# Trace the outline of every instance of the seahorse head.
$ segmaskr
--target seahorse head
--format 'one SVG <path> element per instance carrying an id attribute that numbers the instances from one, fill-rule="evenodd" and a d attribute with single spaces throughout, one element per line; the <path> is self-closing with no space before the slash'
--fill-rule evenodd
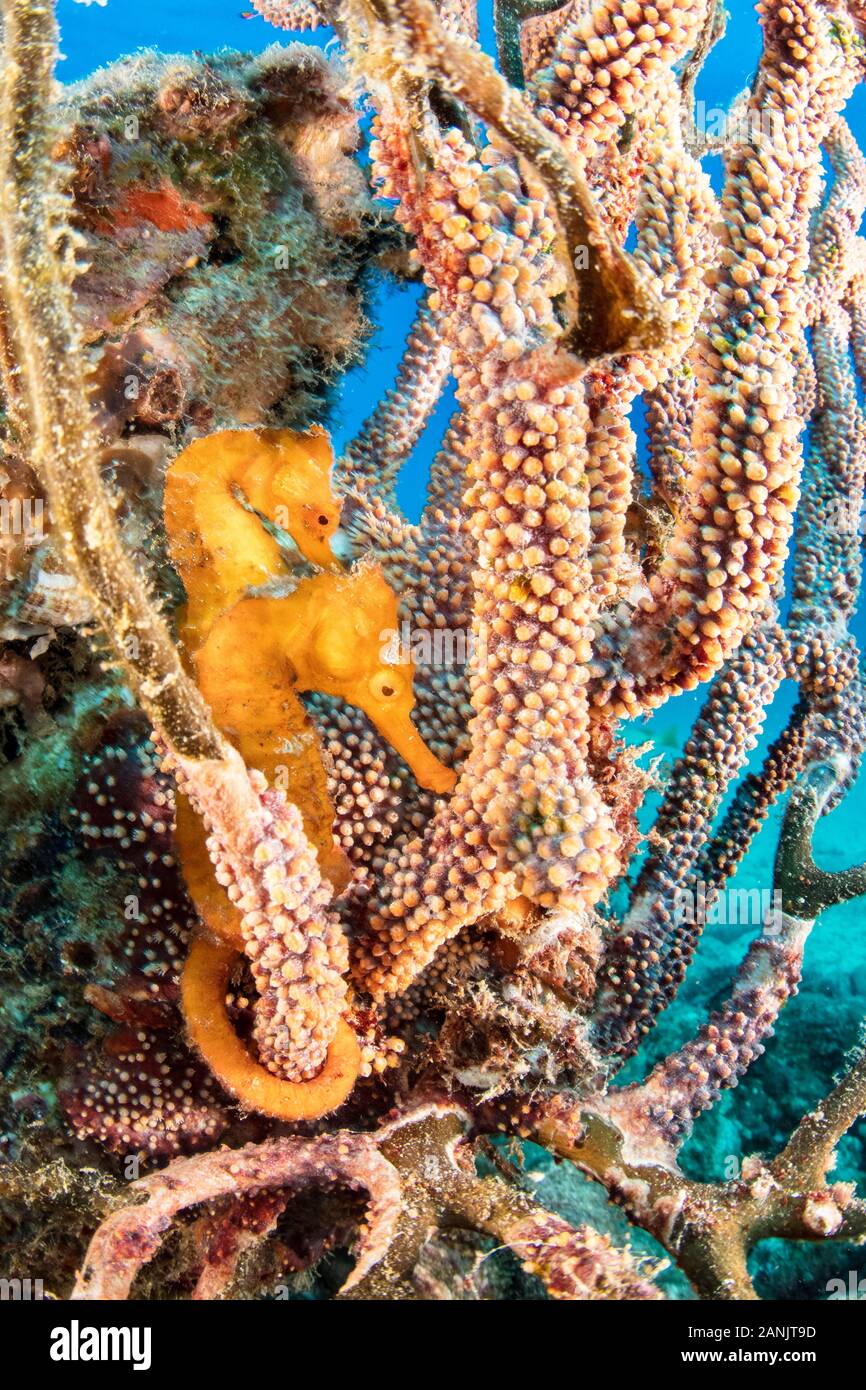
<path id="1" fill-rule="evenodd" d="M 422 786 L 441 794 L 454 787 L 455 774 L 435 757 L 412 722 L 414 663 L 399 658 L 397 597 L 376 566 L 364 566 L 347 575 L 325 574 L 306 582 L 291 598 L 304 604 L 307 619 L 302 654 L 291 656 L 298 675 L 298 687 L 340 697 L 364 711 L 391 746 L 405 760 Z"/>
<path id="2" fill-rule="evenodd" d="M 323 568 L 332 568 L 335 563 L 331 540 L 340 523 L 341 501 L 331 493 L 330 481 L 333 455 L 328 434 L 315 426 L 303 434 L 288 430 L 261 430 L 258 436 L 262 446 L 273 453 L 268 502 L 265 513 L 292 537 L 306 559 Z"/>

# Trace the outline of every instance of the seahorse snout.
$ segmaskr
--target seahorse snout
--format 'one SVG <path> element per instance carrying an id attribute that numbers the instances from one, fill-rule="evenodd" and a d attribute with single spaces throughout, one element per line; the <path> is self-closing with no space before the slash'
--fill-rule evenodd
<path id="1" fill-rule="evenodd" d="M 407 764 L 421 786 L 439 795 L 450 793 L 456 781 L 456 773 L 437 758 L 427 745 L 412 720 L 410 713 L 414 703 L 411 697 L 390 703 L 396 693 L 394 686 L 405 678 L 399 672 L 391 673 L 385 667 L 370 683 L 374 693 L 367 700 L 358 699 L 358 703 L 394 750 Z"/>

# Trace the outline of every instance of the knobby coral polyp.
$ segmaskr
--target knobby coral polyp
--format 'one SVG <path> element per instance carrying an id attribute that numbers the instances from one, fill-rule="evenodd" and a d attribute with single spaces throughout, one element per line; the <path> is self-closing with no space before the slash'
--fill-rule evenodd
<path id="1" fill-rule="evenodd" d="M 761 0 L 761 64 L 722 141 L 723 185 L 713 192 L 691 106 L 695 73 L 720 29 L 712 0 L 608 0 L 591 10 L 497 0 L 498 65 L 477 46 L 474 6 L 424 0 L 255 3 L 265 19 L 296 31 L 330 23 L 375 115 L 369 166 L 394 272 L 420 274 L 424 292 L 396 382 L 337 461 L 320 420 L 275 426 L 276 402 L 210 433 L 199 405 L 158 436 L 165 470 L 160 535 L 176 574 L 171 613 L 130 551 L 104 473 L 106 414 L 94 409 L 78 298 L 84 240 L 57 194 L 63 170 L 50 132 L 54 36 L 51 6 L 5 0 L 0 135 L 0 241 L 6 405 L 17 451 L 36 472 L 50 507 L 54 553 L 74 578 L 89 620 L 147 718 L 174 797 L 173 855 L 146 855 L 155 820 L 126 778 L 131 854 L 148 894 L 179 869 L 192 902 L 181 948 L 149 933 L 146 964 L 89 996 L 103 1012 L 142 1031 L 123 1040 L 124 1078 L 68 1091 L 67 1112 L 81 1137 L 135 1136 L 152 1155 L 189 1155 L 232 1127 L 227 1148 L 177 1158 L 95 1232 L 74 1296 L 124 1298 L 173 1218 L 199 1209 L 196 1297 L 216 1296 L 244 1276 L 240 1250 L 265 1242 L 300 1188 L 338 1186 L 366 1193 L 368 1211 L 346 1297 L 444 1296 L 448 1278 L 430 1272 L 431 1232 L 455 1227 L 508 1246 L 555 1298 L 656 1297 L 655 1275 L 589 1227 L 572 1228 L 501 1175 L 478 1177 L 474 1162 L 493 1132 L 533 1141 L 576 1163 L 666 1249 L 701 1297 L 755 1298 L 746 1258 L 761 1239 L 862 1241 L 866 1209 L 850 1184 L 831 1181 L 834 1147 L 866 1109 L 863 1053 L 772 1159 L 749 1158 L 732 1181 L 700 1184 L 682 1173 L 677 1156 L 694 1123 L 758 1057 L 801 977 L 808 936 L 821 912 L 866 890 L 862 868 L 831 875 L 813 863 L 812 830 L 852 785 L 866 738 L 863 674 L 851 626 L 861 582 L 858 534 L 838 520 L 861 512 L 866 467 L 863 433 L 866 167 L 841 114 L 866 67 L 862 20 L 843 0 Z M 684 980 L 704 922 L 678 911 L 683 892 L 717 901 L 775 801 L 790 792 L 776 858 L 774 909 L 748 946 L 727 1000 L 642 1082 L 610 1087 Z M 157 104 L 160 120 L 248 130 L 258 103 L 290 126 L 299 98 L 270 66 L 240 90 L 211 71 Z M 707 697 L 663 790 L 649 846 L 638 862 L 637 810 L 652 781 L 622 725 L 705 682 Z M 419 523 L 398 511 L 395 480 L 452 376 L 458 407 L 435 458 Z M 189 1052 L 188 1080 L 164 1115 L 139 1100 L 162 1036 Z M 169 236 L 216 238 L 218 224 L 194 204 L 182 227 L 157 218 L 142 188 L 111 204 Z M 800 684 L 792 718 L 755 771 L 741 776 L 783 681 Z M 394 637 L 403 631 L 461 642 L 466 662 L 410 660 Z M 359 189 L 344 171 L 339 217 L 298 140 L 305 197 L 340 221 Z M 82 820 L 98 837 L 107 791 L 92 770 Z M 209 254 L 242 275 L 244 247 L 223 227 Z M 645 401 L 649 468 L 641 473 L 629 411 Z M 183 361 L 164 332 L 158 346 L 184 400 Z M 90 135 L 87 180 L 109 177 L 103 145 Z M 327 149 L 352 150 L 340 125 Z M 125 449 L 144 448 L 122 417 Z"/>

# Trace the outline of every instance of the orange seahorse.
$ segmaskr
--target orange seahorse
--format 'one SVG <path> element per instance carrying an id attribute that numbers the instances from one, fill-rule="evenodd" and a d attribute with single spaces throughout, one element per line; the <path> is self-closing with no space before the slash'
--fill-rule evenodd
<path id="1" fill-rule="evenodd" d="M 397 599 L 377 568 L 365 565 L 348 574 L 340 572 L 329 545 L 341 512 L 330 492 L 331 451 L 323 431 L 301 437 L 286 431 L 225 431 L 195 442 L 176 459 L 167 477 L 165 510 L 171 555 L 187 589 L 187 606 L 179 624 L 190 661 L 219 726 L 235 744 L 247 765 L 261 771 L 302 811 L 306 833 L 318 852 L 321 870 L 338 891 L 348 879 L 348 862 L 332 841 L 333 814 L 317 735 L 297 695 L 304 690 L 339 696 L 362 709 L 411 768 L 422 785 L 440 793 L 451 789 L 456 776 L 429 751 L 411 720 L 413 664 L 391 664 L 382 658 L 386 636 L 398 629 Z M 309 1082 L 285 1082 L 257 1063 L 231 1029 L 223 1008 L 213 1017 L 236 953 L 245 947 L 240 913 L 215 881 L 202 825 L 186 799 L 179 794 L 176 837 L 181 864 L 200 917 L 221 946 L 200 937 L 192 946 L 181 991 L 190 1036 L 213 1070 L 244 1104 L 287 1120 L 332 1110 L 351 1089 L 360 1059 L 350 1028 L 341 1020 L 323 1072 Z M 285 570 L 280 549 L 259 518 L 283 527 L 307 559 L 331 569 L 299 583 L 293 592 L 281 597 L 240 596 Z"/>
<path id="2" fill-rule="evenodd" d="M 197 655 L 215 622 L 252 588 L 288 572 L 280 545 L 263 523 L 262 518 L 287 532 L 306 560 L 329 570 L 338 568 L 330 543 L 340 521 L 340 501 L 331 494 L 330 480 L 333 457 L 327 433 L 315 427 L 305 435 L 288 430 L 223 430 L 192 442 L 171 464 L 166 479 L 164 512 L 171 559 L 185 586 L 188 601 L 178 617 L 179 634 L 197 680 Z M 331 829 L 333 817 L 318 740 L 300 703 L 288 690 L 280 718 L 272 728 L 283 736 L 284 756 L 270 762 L 292 770 L 291 785 L 282 784 L 302 812 L 308 835 L 318 850 L 321 869 L 339 891 L 346 885 L 351 870 L 345 855 L 335 846 Z M 178 797 L 176 838 L 188 886 L 200 916 L 206 921 L 225 916 L 224 895 L 215 883 L 201 824 L 184 797 Z M 236 637 L 255 671 L 258 654 L 238 627 Z"/>
<path id="3" fill-rule="evenodd" d="M 195 659 L 197 680 L 219 726 L 237 747 L 247 765 L 259 769 L 301 809 L 307 834 L 318 850 L 321 870 L 339 889 L 345 882 L 342 853 L 333 846 L 333 815 L 316 732 L 296 694 L 308 690 L 339 697 L 361 709 L 411 769 L 421 785 L 442 795 L 453 787 L 456 775 L 428 749 L 412 721 L 414 664 L 389 664 L 381 658 L 386 634 L 398 631 L 398 600 L 377 567 L 369 566 L 344 574 L 320 574 L 303 582 L 288 596 L 244 598 L 214 623 Z M 222 940 L 240 944 L 240 916 L 215 881 L 198 819 L 186 802 L 179 797 L 176 838 L 189 889 L 200 915 Z"/>
<path id="4" fill-rule="evenodd" d="M 330 542 L 339 525 L 341 504 L 331 493 L 330 480 L 333 457 L 327 433 L 316 427 L 303 436 L 289 430 L 224 430 L 194 441 L 171 464 L 166 479 L 164 509 L 171 559 L 187 590 L 187 606 L 179 621 L 181 639 L 191 654 L 204 642 L 213 621 L 249 589 L 287 571 L 278 543 L 262 524 L 260 516 L 283 529 L 294 540 L 304 558 L 327 570 L 337 566 Z"/>

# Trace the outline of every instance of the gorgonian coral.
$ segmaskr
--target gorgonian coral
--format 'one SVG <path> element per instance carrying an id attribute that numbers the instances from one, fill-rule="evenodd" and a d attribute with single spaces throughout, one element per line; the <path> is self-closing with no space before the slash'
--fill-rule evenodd
<path id="1" fill-rule="evenodd" d="M 376 114 L 369 161 L 392 264 L 421 277 L 425 289 L 397 381 L 335 464 L 321 427 L 285 429 L 271 386 L 243 403 L 202 365 L 180 297 L 155 294 L 180 255 L 199 257 L 215 236 L 206 187 L 108 185 L 111 151 L 92 133 L 57 149 L 48 134 L 53 38 L 49 9 L 7 0 L 0 136 L 0 225 L 7 405 L 20 464 L 34 469 L 50 509 L 52 545 L 154 732 L 150 762 L 130 761 L 118 815 L 148 903 L 128 948 L 137 965 L 114 987 L 91 985 L 90 1002 L 123 1026 L 97 1073 L 68 1085 L 63 1101 L 77 1133 L 158 1156 L 208 1149 L 149 1176 L 94 1235 L 74 1296 L 123 1298 L 176 1216 L 196 1210 L 197 1296 L 222 1294 L 239 1274 L 239 1251 L 263 1245 L 301 1188 L 367 1193 L 367 1216 L 346 1295 L 413 1298 L 448 1287 L 428 1264 L 434 1232 L 459 1228 L 507 1245 L 556 1297 L 653 1297 L 652 1277 L 590 1228 L 573 1229 L 500 1177 L 477 1175 L 488 1132 L 533 1140 L 578 1164 L 669 1252 L 702 1297 L 754 1297 L 746 1260 L 759 1239 L 862 1239 L 864 1207 L 849 1184 L 830 1182 L 834 1147 L 866 1106 L 862 1056 L 773 1160 L 747 1159 L 738 1178 L 714 1185 L 684 1177 L 677 1156 L 694 1123 L 752 1064 L 800 980 L 807 937 L 823 909 L 864 892 L 863 870 L 829 874 L 812 861 L 814 824 L 850 787 L 866 735 L 860 658 L 850 628 L 861 580 L 857 526 L 864 486 L 863 161 L 840 114 L 866 65 L 861 19 L 840 0 L 762 0 L 763 57 L 722 143 L 723 188 L 712 190 L 691 108 L 695 72 L 721 25 L 704 0 L 608 0 L 593 10 L 499 1 L 500 70 L 478 47 L 472 6 L 419 0 L 346 0 L 256 7 L 284 28 L 331 23 Z M 774 801 L 793 788 L 776 861 L 777 901 L 748 947 L 728 999 L 642 1082 L 610 1084 L 682 984 L 706 915 L 681 916 L 683 893 L 718 899 Z M 168 439 L 161 534 L 186 595 L 166 614 L 131 556 L 103 478 L 106 433 L 131 448 L 130 415 L 104 394 L 119 352 L 153 364 L 140 424 L 186 430 Z M 277 58 L 241 81 L 233 68 L 163 75 L 155 105 L 173 140 L 300 119 Z M 94 285 L 75 258 L 87 234 L 106 259 L 143 218 L 162 233 L 148 259 L 147 314 L 125 296 L 125 338 L 101 344 L 102 413 L 88 404 Z M 618 916 L 610 903 L 637 858 L 636 811 L 652 779 L 623 738 L 622 724 L 707 681 L 708 695 L 664 790 L 650 842 Z M 451 375 L 459 406 L 432 466 L 427 502 L 418 524 L 398 512 L 394 483 Z M 325 101 L 345 183 L 335 206 L 301 137 L 291 147 L 335 245 L 367 195 L 346 171 L 345 93 Z M 761 768 L 740 781 L 777 689 L 796 680 L 800 700 Z M 249 252 L 225 294 L 240 316 L 258 312 L 256 255 Z M 107 796 L 94 765 L 79 821 L 101 844 Z M 161 909 L 183 929 L 154 932 L 152 855 L 168 855 Z M 629 412 L 639 396 L 647 403 L 649 467 L 642 477 Z M 56 196 L 71 157 L 84 231 Z M 221 430 L 182 403 L 212 383 Z M 261 324 L 276 377 L 287 360 L 271 315 Z M 297 59 L 299 79 L 322 96 L 326 68 Z M 791 536 L 796 539 L 790 606 L 781 603 Z M 334 1215 L 345 1244 L 358 1220 Z M 284 1121 L 316 1125 L 286 1138 Z"/>

